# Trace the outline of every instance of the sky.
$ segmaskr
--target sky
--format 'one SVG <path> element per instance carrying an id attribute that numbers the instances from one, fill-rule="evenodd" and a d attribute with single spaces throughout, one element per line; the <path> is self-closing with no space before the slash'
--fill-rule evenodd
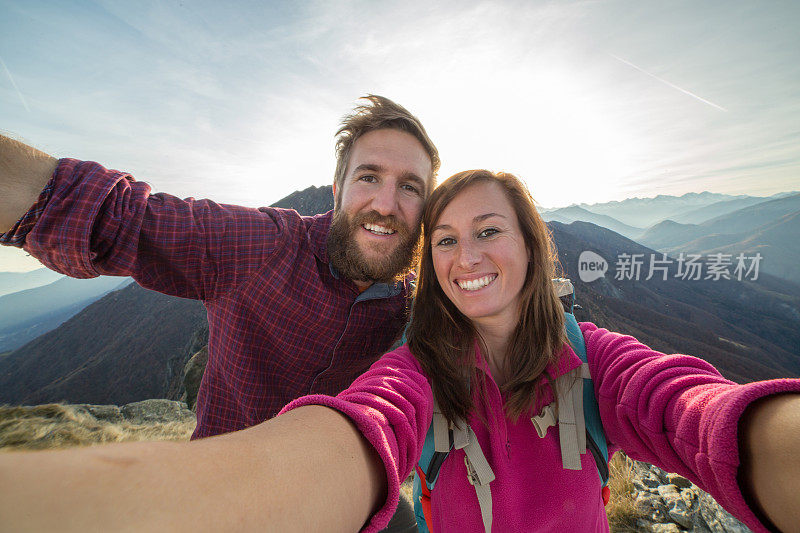
<path id="1" fill-rule="evenodd" d="M 703 191 L 764 196 L 798 189 L 800 173 L 800 2 L 701 1 L 647 2 L 636 0 L 586 1 L 398 2 L 354 1 L 259 2 L 0 0 L 0 131 L 58 157 L 94 160 L 150 183 L 156 191 L 251 206 L 268 205 L 301 188 L 332 183 L 334 165 L 333 136 L 342 117 L 367 93 L 384 94 L 420 117 L 442 156 L 441 178 L 471 167 L 505 170 L 523 177 L 539 204 L 548 207 Z M 5 249 L 0 253 L 0 270 L 27 270 L 39 265 Z"/>

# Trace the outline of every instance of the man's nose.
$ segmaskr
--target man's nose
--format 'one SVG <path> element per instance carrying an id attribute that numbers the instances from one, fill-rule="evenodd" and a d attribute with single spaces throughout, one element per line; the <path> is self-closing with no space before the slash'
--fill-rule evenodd
<path id="1" fill-rule="evenodd" d="M 397 210 L 398 200 L 397 196 L 398 192 L 395 187 L 386 184 L 378 188 L 372 200 L 372 208 L 382 215 L 386 216 L 396 214 Z"/>

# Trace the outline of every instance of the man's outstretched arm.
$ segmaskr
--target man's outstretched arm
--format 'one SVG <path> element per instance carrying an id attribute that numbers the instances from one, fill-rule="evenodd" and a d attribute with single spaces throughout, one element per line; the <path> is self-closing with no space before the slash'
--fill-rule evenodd
<path id="1" fill-rule="evenodd" d="M 58 160 L 49 155 L 8 137 L 0 135 L 0 233 L 10 229 L 17 221 L 35 202 L 55 170 Z"/>

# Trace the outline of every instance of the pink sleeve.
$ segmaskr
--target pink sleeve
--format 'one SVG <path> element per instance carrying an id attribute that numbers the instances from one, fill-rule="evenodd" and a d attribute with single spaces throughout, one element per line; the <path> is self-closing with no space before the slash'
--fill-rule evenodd
<path id="1" fill-rule="evenodd" d="M 755 531 L 767 531 L 746 503 L 737 481 L 739 458 L 737 435 L 739 419 L 749 404 L 762 397 L 787 392 L 800 392 L 800 379 L 782 379 L 738 385 L 722 377 L 712 365 L 698 358 L 680 354 L 666 355 L 652 350 L 632 337 L 610 332 L 589 323 L 581 323 L 603 425 L 612 448 L 620 448 L 632 458 L 653 464 L 667 471 L 681 474 L 709 493 L 725 508 Z"/>
<path id="2" fill-rule="evenodd" d="M 398 503 L 400 485 L 410 473 L 419 459 L 426 434 L 432 420 L 433 398 L 430 384 L 407 346 L 404 345 L 380 358 L 370 369 L 355 380 L 349 388 L 335 397 L 320 395 L 312 395 L 297 399 L 286 406 L 281 413 L 306 405 L 324 405 L 337 410 L 351 418 L 361 432 L 377 451 L 384 465 L 388 482 L 388 493 L 386 502 L 365 527 L 364 531 L 373 532 L 385 528 L 394 513 Z"/>

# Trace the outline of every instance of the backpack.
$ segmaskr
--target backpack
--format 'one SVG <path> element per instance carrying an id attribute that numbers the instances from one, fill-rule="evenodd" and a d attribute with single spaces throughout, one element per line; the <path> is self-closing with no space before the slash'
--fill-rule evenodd
<path id="1" fill-rule="evenodd" d="M 593 455 L 602 484 L 602 495 L 604 504 L 608 504 L 610 493 L 608 486 L 609 469 L 608 464 L 608 448 L 588 367 L 585 342 L 574 315 L 574 290 L 570 280 L 560 278 L 553 280 L 564 309 L 566 330 L 569 343 L 583 363 L 580 367 L 558 378 L 555 382 L 561 417 L 555 412 L 555 402 L 545 406 L 540 414 L 531 419 L 539 436 L 543 439 L 549 427 L 558 424 L 563 469 L 581 470 L 580 455 L 589 450 Z M 425 439 L 420 460 L 416 466 L 413 484 L 413 496 L 414 508 L 420 533 L 429 533 L 427 521 L 431 516 L 431 492 L 434 488 L 440 468 L 452 449 L 464 449 L 468 480 L 475 488 L 486 533 L 491 531 L 492 507 L 490 484 L 495 477 L 481 450 L 474 433 L 468 424 L 462 420 L 449 425 L 435 401 L 433 418 Z"/>

